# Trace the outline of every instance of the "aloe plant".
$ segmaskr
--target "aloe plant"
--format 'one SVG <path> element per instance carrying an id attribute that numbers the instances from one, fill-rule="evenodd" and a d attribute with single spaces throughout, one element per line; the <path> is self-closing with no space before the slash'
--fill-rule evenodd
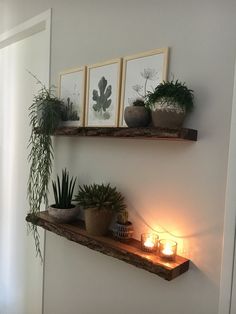
<path id="1" fill-rule="evenodd" d="M 105 208 L 109 210 L 120 211 L 125 209 L 126 207 L 124 200 L 124 198 L 121 194 L 121 193 L 116 190 L 116 187 L 111 187 L 110 184 L 105 185 L 103 184 L 91 184 L 93 185 L 88 185 L 80 186 L 79 189 L 77 196 L 75 197 L 75 201 L 85 209 L 90 208 L 97 208 L 98 210 L 103 209 Z"/>
<path id="2" fill-rule="evenodd" d="M 72 204 L 73 194 L 76 181 L 76 178 L 72 177 L 70 180 L 69 176 L 69 172 L 65 169 L 63 170 L 62 171 L 62 175 L 61 182 L 59 177 L 57 174 L 57 181 L 52 181 L 53 193 L 54 193 L 55 205 L 52 207 L 64 209 L 75 207 Z"/>

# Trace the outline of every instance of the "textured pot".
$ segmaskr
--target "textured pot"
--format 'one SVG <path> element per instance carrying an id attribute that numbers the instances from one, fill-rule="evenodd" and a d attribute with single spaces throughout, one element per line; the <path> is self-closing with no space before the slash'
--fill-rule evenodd
<path id="1" fill-rule="evenodd" d="M 150 113 L 145 107 L 141 106 L 135 106 L 131 105 L 133 106 L 128 106 L 125 108 L 124 115 L 124 119 L 128 127 L 143 127 L 147 126 L 150 122 Z"/>
<path id="2" fill-rule="evenodd" d="M 151 113 L 152 119 L 152 123 L 154 127 L 171 128 L 181 128 L 183 124 L 186 114 L 185 110 L 181 107 L 174 103 L 166 102 L 168 103 L 156 103 L 155 106 L 154 111 L 153 109 Z"/>
<path id="3" fill-rule="evenodd" d="M 58 222 L 65 223 L 71 222 L 77 218 L 79 211 L 79 207 L 74 206 L 74 207 L 68 209 L 64 209 L 56 208 L 52 205 L 48 208 L 48 212 L 51 217 Z"/>
<path id="4" fill-rule="evenodd" d="M 85 222 L 86 230 L 89 234 L 94 235 L 100 236 L 105 235 L 108 233 L 109 228 L 113 216 L 113 212 L 111 210 L 103 209 L 92 208 L 88 208 L 84 210 L 85 218 Z"/>
<path id="5" fill-rule="evenodd" d="M 132 237 L 134 232 L 132 223 L 130 222 L 129 222 L 126 224 L 121 224 L 117 222 L 114 229 L 114 233 L 113 231 L 115 237 L 120 241 L 124 242 L 128 242 Z"/>

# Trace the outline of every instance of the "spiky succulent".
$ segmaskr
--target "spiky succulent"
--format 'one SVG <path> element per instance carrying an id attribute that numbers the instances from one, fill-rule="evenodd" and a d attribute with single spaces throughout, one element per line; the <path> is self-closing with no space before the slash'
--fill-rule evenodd
<path id="1" fill-rule="evenodd" d="M 155 103 L 158 102 L 164 103 L 165 102 L 172 102 L 176 104 L 186 110 L 186 112 L 191 111 L 193 107 L 193 101 L 194 97 L 193 94 L 193 90 L 187 88 L 185 84 L 178 81 L 170 80 L 172 81 L 165 81 L 161 83 L 155 88 L 153 92 L 149 91 L 145 99 L 145 101 L 148 107 L 155 107 Z"/>
<path id="2" fill-rule="evenodd" d="M 76 194 L 75 201 L 81 206 L 85 209 L 90 208 L 104 209 L 104 208 L 109 210 L 120 211 L 125 209 L 126 207 L 124 199 L 120 192 L 117 191 L 116 187 L 111 187 L 110 184 L 94 184 L 90 185 L 87 185 L 79 186 L 79 190 L 77 196 Z"/>
<path id="3" fill-rule="evenodd" d="M 52 181 L 53 193 L 54 193 L 55 205 L 52 205 L 56 208 L 67 209 L 74 207 L 74 205 L 72 205 L 72 201 L 76 178 L 69 178 L 69 172 L 65 169 L 63 170 L 62 171 L 62 175 L 61 182 L 59 177 L 57 174 L 57 181 Z"/>

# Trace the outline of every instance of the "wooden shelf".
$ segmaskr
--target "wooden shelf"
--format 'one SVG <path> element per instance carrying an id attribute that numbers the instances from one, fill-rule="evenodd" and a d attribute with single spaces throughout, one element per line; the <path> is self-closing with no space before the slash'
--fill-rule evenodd
<path id="1" fill-rule="evenodd" d="M 102 127 L 61 127 L 56 130 L 53 135 L 60 136 L 74 136 L 101 137 L 124 138 L 147 139 L 155 139 L 176 140 L 180 140 L 197 141 L 197 130 L 184 128 L 180 129 L 155 128 L 154 127 L 136 128 Z"/>
<path id="2" fill-rule="evenodd" d="M 103 237 L 93 236 L 88 234 L 85 229 L 83 221 L 77 221 L 71 224 L 63 224 L 55 223 L 51 217 L 49 216 L 47 211 L 39 213 L 36 217 L 31 214 L 27 214 L 26 220 L 58 235 L 65 237 L 67 239 L 85 246 L 91 249 L 113 257 L 155 274 L 169 281 L 177 277 L 189 269 L 189 260 L 177 255 L 175 262 L 165 261 L 155 254 L 143 252 L 140 248 L 140 241 L 133 239 L 127 244 L 114 240 L 111 236 Z"/>

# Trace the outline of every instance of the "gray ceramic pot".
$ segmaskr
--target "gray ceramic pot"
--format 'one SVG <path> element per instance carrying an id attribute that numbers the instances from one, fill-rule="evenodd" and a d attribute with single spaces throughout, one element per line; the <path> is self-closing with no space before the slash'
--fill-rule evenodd
<path id="1" fill-rule="evenodd" d="M 63 223 L 67 223 L 71 222 L 77 218 L 79 211 L 79 207 L 74 206 L 74 207 L 67 209 L 65 209 L 55 208 L 54 205 L 53 205 L 48 208 L 48 212 L 51 217 L 58 222 Z"/>
<path id="2" fill-rule="evenodd" d="M 174 129 L 182 127 L 186 114 L 185 110 L 175 104 L 167 103 L 160 103 L 162 104 L 156 103 L 155 109 L 151 111 L 152 123 L 154 127 L 169 128 L 174 128 Z"/>
<path id="3" fill-rule="evenodd" d="M 135 106 L 131 105 L 133 106 L 128 106 L 125 108 L 124 115 L 124 119 L 128 127 L 143 127 L 148 126 L 148 125 L 150 122 L 150 114 L 149 110 L 142 106 Z"/>

